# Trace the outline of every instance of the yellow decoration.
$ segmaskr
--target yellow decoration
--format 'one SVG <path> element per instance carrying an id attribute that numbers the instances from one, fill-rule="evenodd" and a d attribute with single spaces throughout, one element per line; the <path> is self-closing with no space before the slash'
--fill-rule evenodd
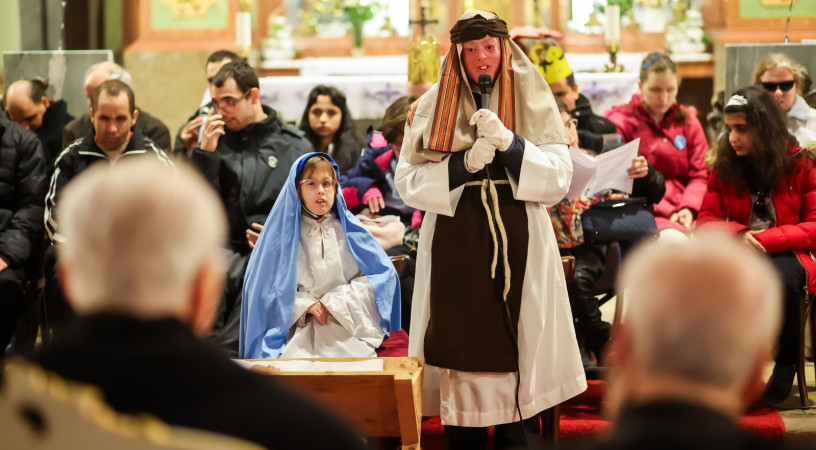
<path id="1" fill-rule="evenodd" d="M 566 78 L 573 73 L 564 55 L 562 48 L 552 41 L 544 41 L 538 43 L 532 47 L 530 56 L 532 61 L 549 85 Z"/>
<path id="2" fill-rule="evenodd" d="M 217 0 L 162 0 L 161 3 L 171 10 L 172 14 L 176 17 L 204 17 L 210 9 L 219 1 Z"/>
<path id="3" fill-rule="evenodd" d="M 438 74 L 441 61 L 439 53 L 440 44 L 433 36 L 429 34 L 413 40 L 409 43 L 408 78 L 409 82 L 419 83 L 430 82 L 432 83 L 437 81 Z"/>

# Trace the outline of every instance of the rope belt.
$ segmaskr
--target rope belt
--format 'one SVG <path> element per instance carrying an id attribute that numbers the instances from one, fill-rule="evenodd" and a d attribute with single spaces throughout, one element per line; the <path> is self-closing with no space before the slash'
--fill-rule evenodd
<path id="1" fill-rule="evenodd" d="M 506 230 L 501 217 L 498 200 L 496 185 L 510 185 L 510 180 L 494 180 L 486 178 L 480 181 L 473 181 L 465 183 L 465 186 L 476 186 L 480 187 L 481 198 L 486 214 L 493 243 L 493 255 L 491 267 L 491 278 L 495 280 L 495 272 L 498 261 L 498 255 L 499 243 L 501 243 L 503 264 L 504 268 L 504 278 L 503 301 L 506 302 L 510 287 L 510 269 L 507 246 L 508 243 Z M 489 190 L 492 206 L 488 201 L 487 194 Z M 496 230 L 498 228 L 498 237 Z"/>

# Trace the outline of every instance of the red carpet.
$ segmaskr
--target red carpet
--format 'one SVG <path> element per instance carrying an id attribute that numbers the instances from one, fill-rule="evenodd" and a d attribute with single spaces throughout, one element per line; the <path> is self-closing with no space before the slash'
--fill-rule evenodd
<path id="1" fill-rule="evenodd" d="M 585 392 L 561 405 L 560 430 L 560 436 L 563 440 L 596 436 L 601 433 L 609 426 L 609 422 L 602 419 L 603 395 L 603 381 L 588 381 L 588 388 Z M 780 415 L 775 409 L 759 407 L 751 409 L 738 420 L 742 426 L 768 438 L 777 438 L 783 436 L 785 432 L 785 427 Z M 441 423 L 439 417 L 424 417 L 422 423 L 422 431 L 421 442 L 422 448 L 431 450 L 444 448 L 444 440 Z M 380 357 L 393 356 L 407 356 L 408 336 L 402 329 L 392 333 L 390 338 L 383 343 L 383 347 L 377 351 Z"/>

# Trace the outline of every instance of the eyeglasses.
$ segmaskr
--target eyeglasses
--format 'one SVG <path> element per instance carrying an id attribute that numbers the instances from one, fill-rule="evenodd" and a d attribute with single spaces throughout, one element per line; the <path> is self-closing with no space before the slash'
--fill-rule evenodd
<path id="1" fill-rule="evenodd" d="M 789 81 L 775 82 L 762 82 L 761 84 L 763 88 L 772 93 L 779 89 L 784 92 L 788 91 L 793 88 L 795 84 L 795 80 L 787 80 Z"/>
<path id="2" fill-rule="evenodd" d="M 338 184 L 335 180 L 331 178 L 326 178 L 322 180 L 308 178 L 300 181 L 300 185 L 307 189 L 314 191 L 321 187 L 325 190 L 333 189 Z"/>
<path id="3" fill-rule="evenodd" d="M 564 122 L 564 124 L 565 128 L 570 129 L 574 127 L 577 127 L 578 120 L 574 118 L 570 118 L 569 120 Z"/>
<path id="4" fill-rule="evenodd" d="M 211 105 L 214 105 L 218 109 L 230 109 L 234 108 L 237 104 L 248 97 L 251 92 L 252 91 L 248 91 L 240 97 L 225 97 L 220 100 L 214 99 L 212 100 Z"/>

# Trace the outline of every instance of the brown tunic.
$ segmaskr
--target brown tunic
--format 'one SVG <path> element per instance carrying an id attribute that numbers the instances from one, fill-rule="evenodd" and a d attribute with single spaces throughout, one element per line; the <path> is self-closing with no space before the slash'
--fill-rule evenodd
<path id="1" fill-rule="evenodd" d="M 490 278 L 494 242 L 490 232 L 488 218 L 481 199 L 481 186 L 466 185 L 453 217 L 438 215 L 431 248 L 430 317 L 425 336 L 425 357 L 427 363 L 439 367 L 472 372 L 513 372 L 518 370 L 517 330 L 528 247 L 528 227 L 525 203 L 514 199 L 511 186 L 505 183 L 496 185 L 500 213 L 506 230 L 510 271 L 510 288 L 507 299 L 512 330 L 509 325 L 502 294 L 505 286 L 504 261 L 500 250 L 495 278 Z M 497 159 L 490 166 L 491 179 L 496 180 L 507 179 L 506 169 Z"/>

